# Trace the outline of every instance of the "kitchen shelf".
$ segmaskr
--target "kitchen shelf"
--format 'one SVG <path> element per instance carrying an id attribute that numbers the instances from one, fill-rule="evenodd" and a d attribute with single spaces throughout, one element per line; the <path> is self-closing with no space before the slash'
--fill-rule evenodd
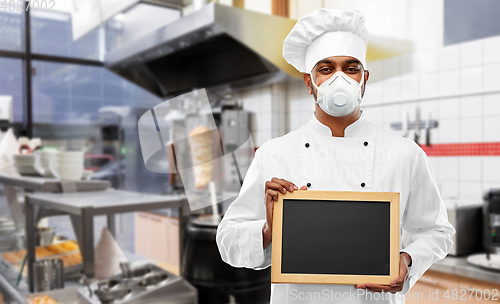
<path id="1" fill-rule="evenodd" d="M 83 260 L 83 271 L 86 276 L 90 278 L 94 277 L 94 232 L 93 217 L 99 215 L 106 215 L 171 208 L 179 208 L 179 214 L 182 214 L 183 205 L 187 205 L 187 199 L 185 195 L 172 195 L 168 196 L 154 195 L 110 189 L 101 191 L 62 193 L 44 193 L 30 194 L 26 196 L 25 206 L 26 212 L 26 227 L 34 227 L 34 210 L 36 206 L 46 209 L 70 215 L 79 244 Z M 26 229 L 27 242 L 28 266 L 28 283 L 31 293 L 34 289 L 33 264 L 35 260 L 35 247 L 34 228 Z M 182 243 L 182 229 L 179 229 L 179 239 Z M 180 244 L 180 257 L 182 253 L 183 244 Z M 179 217 L 180 227 L 182 227 L 182 217 Z"/>

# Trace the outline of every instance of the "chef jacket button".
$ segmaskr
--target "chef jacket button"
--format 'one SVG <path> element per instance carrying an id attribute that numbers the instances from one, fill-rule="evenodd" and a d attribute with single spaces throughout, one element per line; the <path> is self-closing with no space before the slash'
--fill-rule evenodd
<path id="1" fill-rule="evenodd" d="M 364 146 L 368 146 L 368 142 L 366 140 L 364 143 Z"/>
<path id="2" fill-rule="evenodd" d="M 305 146 L 307 148 L 309 148 L 310 144 L 308 143 L 306 143 Z"/>
<path id="3" fill-rule="evenodd" d="M 311 183 L 307 183 L 307 186 L 308 188 L 311 187 Z"/>
<path id="4" fill-rule="evenodd" d="M 361 184 L 361 187 L 365 187 L 365 183 L 363 181 Z"/>

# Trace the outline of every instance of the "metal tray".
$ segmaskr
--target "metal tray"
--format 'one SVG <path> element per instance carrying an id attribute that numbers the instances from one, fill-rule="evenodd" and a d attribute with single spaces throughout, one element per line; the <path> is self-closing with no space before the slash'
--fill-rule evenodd
<path id="1" fill-rule="evenodd" d="M 92 296 L 89 292 L 87 287 L 83 287 L 78 290 L 80 304 L 100 304 L 101 302 L 96 292 L 98 285 L 106 282 L 113 281 L 113 287 L 108 290 L 112 292 L 115 287 L 119 289 L 127 289 L 129 293 L 124 297 L 111 302 L 115 304 L 134 304 L 138 303 L 159 304 L 171 303 L 172 304 L 197 304 L 197 290 L 182 278 L 162 269 L 155 265 L 149 264 L 144 266 L 150 267 L 151 271 L 143 275 L 138 273 L 136 278 L 127 279 L 120 275 L 114 276 L 106 280 L 98 282 L 92 282 L 89 287 L 92 291 Z"/>

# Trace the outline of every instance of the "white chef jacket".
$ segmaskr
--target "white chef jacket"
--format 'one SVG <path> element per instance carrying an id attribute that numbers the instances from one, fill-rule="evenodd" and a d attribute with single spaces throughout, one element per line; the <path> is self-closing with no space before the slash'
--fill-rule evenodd
<path id="1" fill-rule="evenodd" d="M 404 303 L 405 296 L 409 299 L 412 295 L 409 290 L 422 274 L 435 262 L 445 257 L 451 248 L 454 228 L 448 221 L 447 212 L 428 164 L 427 155 L 415 142 L 391 133 L 365 119 L 362 112 L 360 118 L 346 128 L 343 137 L 333 137 L 330 129 L 313 116 L 309 122 L 298 129 L 278 138 L 266 142 L 258 149 L 246 175 L 238 197 L 229 207 L 218 229 L 216 239 L 222 259 L 231 266 L 258 269 L 264 269 L 271 265 L 272 244 L 263 250 L 262 229 L 266 221 L 265 198 L 265 182 L 275 177 L 287 180 L 299 187 L 310 184 L 308 190 L 395 192 L 400 192 L 400 235 L 404 231 L 409 243 L 400 242 L 400 251 L 408 253 L 412 258 L 409 276 L 401 293 L 375 293 L 357 289 L 350 285 L 302 284 L 271 284 L 271 304 L 312 303 Z"/>

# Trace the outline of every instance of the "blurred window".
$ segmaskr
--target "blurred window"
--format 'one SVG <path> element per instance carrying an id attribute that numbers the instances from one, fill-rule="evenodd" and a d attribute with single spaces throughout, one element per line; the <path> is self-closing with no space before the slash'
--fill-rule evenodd
<path id="1" fill-rule="evenodd" d="M 36 74 L 33 78 L 33 111 L 34 115 L 33 122 L 38 123 L 61 123 L 65 122 L 80 123 L 89 123 L 98 122 L 100 118 L 99 109 L 106 106 L 116 106 L 151 107 L 161 102 L 159 98 L 147 92 L 126 80 L 101 67 L 67 64 L 39 61 L 34 61 L 33 66 L 36 70 Z"/>
<path id="2" fill-rule="evenodd" d="M 92 60 L 103 60 L 104 46 L 105 40 L 101 38 L 104 37 L 104 26 L 99 27 L 78 40 L 73 42 L 71 16 L 70 12 L 48 11 L 31 11 L 31 27 L 32 53 Z"/>
<path id="3" fill-rule="evenodd" d="M 18 59 L 4 58 L 0 57 L 0 96 L 8 96 L 12 97 L 13 101 L 13 114 L 15 122 L 23 122 L 23 76 L 23 64 L 22 60 Z"/>
<path id="4" fill-rule="evenodd" d="M 124 187 L 129 190 L 157 193 L 164 189 L 166 174 L 160 178 L 155 174 L 147 171 L 138 153 L 139 141 L 137 125 L 138 115 L 142 115 L 146 110 L 159 104 L 162 100 L 102 67 L 38 61 L 33 61 L 33 66 L 36 70 L 36 76 L 33 76 L 33 136 L 43 138 L 44 145 L 70 150 L 84 150 L 88 153 L 85 163 L 85 169 L 96 171 L 92 178 L 109 180 L 114 188 Z M 123 169 L 124 174 L 125 178 L 120 178 Z M 99 111 L 105 109 L 105 114 Z"/>
<path id="5" fill-rule="evenodd" d="M 24 29 L 23 22 L 24 20 L 22 12 L 14 11 L 10 12 L 7 5 L 7 10 L 0 9 L 0 50 L 15 51 L 23 51 L 24 49 L 23 36 L 24 38 Z"/>

